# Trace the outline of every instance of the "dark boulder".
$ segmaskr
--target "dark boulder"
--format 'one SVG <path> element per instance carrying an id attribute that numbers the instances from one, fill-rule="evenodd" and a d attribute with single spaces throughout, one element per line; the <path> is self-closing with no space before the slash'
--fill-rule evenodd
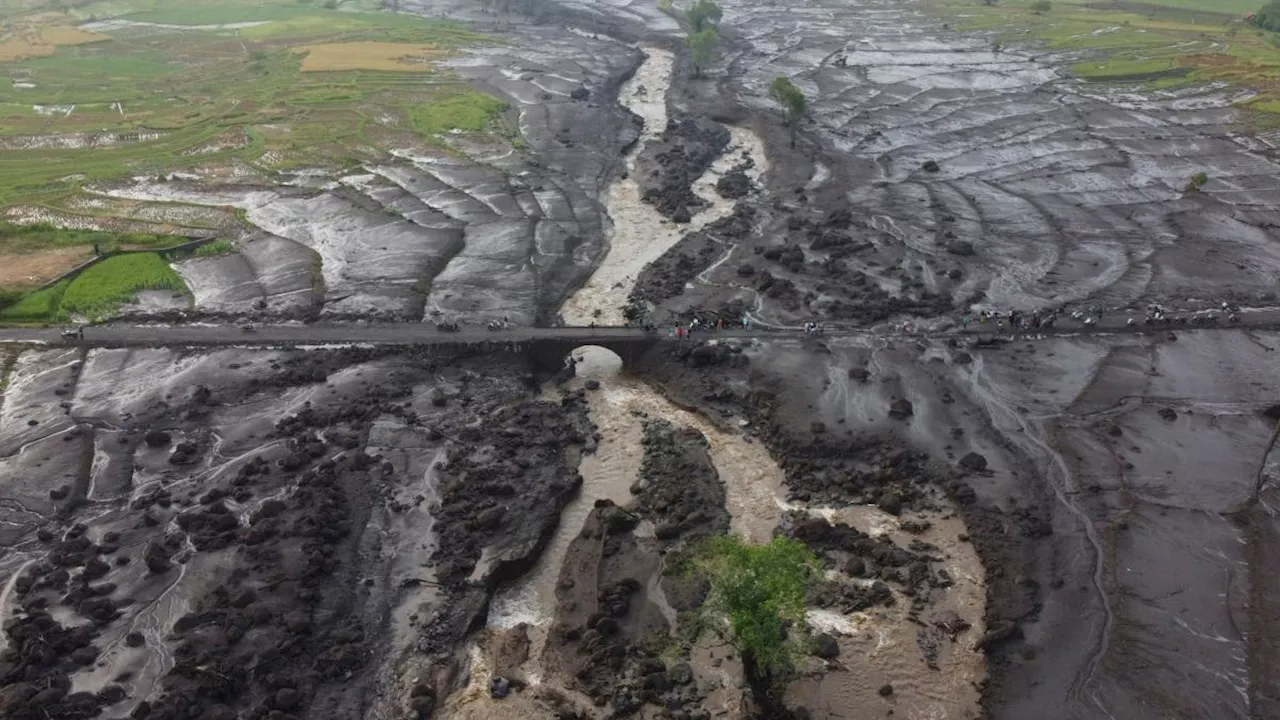
<path id="1" fill-rule="evenodd" d="M 897 492 L 887 491 L 881 495 L 877 502 L 880 509 L 889 514 L 896 516 L 900 514 L 902 509 L 902 500 Z"/>
<path id="2" fill-rule="evenodd" d="M 813 654 L 817 657 L 824 659 L 833 659 L 839 656 L 840 650 L 838 643 L 830 634 L 822 633 L 814 637 L 813 650 Z"/>
<path id="3" fill-rule="evenodd" d="M 983 455 L 976 452 L 970 452 L 963 456 L 959 461 L 959 466 L 963 469 L 970 472 L 981 472 L 987 469 L 988 463 L 987 459 Z"/>
<path id="4" fill-rule="evenodd" d="M 889 416 L 894 419 L 899 420 L 905 420 L 913 415 L 913 408 L 912 403 L 904 398 L 899 398 L 892 401 L 889 408 Z"/>
<path id="5" fill-rule="evenodd" d="M 286 687 L 277 691 L 274 697 L 273 706 L 277 709 L 287 711 L 292 710 L 297 708 L 301 701 L 301 695 L 296 689 Z"/>
<path id="6" fill-rule="evenodd" d="M 973 244 L 966 240 L 953 240 L 947 243 L 946 249 L 949 253 L 961 256 L 971 256 L 975 254 L 975 250 Z"/>
<path id="7" fill-rule="evenodd" d="M 171 437 L 169 433 L 158 430 L 150 430 L 144 434 L 144 441 L 149 447 L 156 448 L 167 446 L 171 441 Z"/>

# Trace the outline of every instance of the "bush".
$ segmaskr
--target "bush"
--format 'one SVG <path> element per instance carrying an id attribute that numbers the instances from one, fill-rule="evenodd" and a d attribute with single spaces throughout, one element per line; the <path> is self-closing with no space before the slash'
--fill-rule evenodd
<path id="1" fill-rule="evenodd" d="M 807 636 L 805 597 L 807 590 L 821 572 L 816 558 L 803 543 L 784 537 L 775 537 L 767 544 L 755 545 L 734 536 L 709 538 L 695 554 L 692 563 L 693 572 L 709 581 L 711 591 L 703 609 L 728 630 L 728 640 L 742 653 L 745 669 L 757 680 L 775 684 L 790 677 L 796 659 L 806 650 Z"/>
<path id="2" fill-rule="evenodd" d="M 197 247 L 194 252 L 195 257 L 207 257 L 228 254 L 236 252 L 235 246 L 230 242 L 226 240 L 216 240 Z"/>
<path id="3" fill-rule="evenodd" d="M 1030 5 L 1030 9 L 1036 14 L 1043 14 L 1051 11 L 1052 8 L 1049 0 L 1038 0 Z"/>
<path id="4" fill-rule="evenodd" d="M 1194 192 L 1199 191 L 1204 184 L 1208 182 L 1208 175 L 1202 171 L 1196 173 L 1191 176 L 1185 189 L 1185 192 Z"/>

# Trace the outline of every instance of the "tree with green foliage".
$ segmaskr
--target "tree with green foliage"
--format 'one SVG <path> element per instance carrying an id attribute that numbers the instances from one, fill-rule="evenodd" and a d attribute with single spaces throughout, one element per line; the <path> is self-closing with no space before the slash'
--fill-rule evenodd
<path id="1" fill-rule="evenodd" d="M 699 0 L 687 11 L 687 17 L 692 29 L 691 34 L 698 33 L 712 26 L 717 25 L 722 18 L 723 13 L 721 8 L 712 0 Z"/>
<path id="2" fill-rule="evenodd" d="M 1257 27 L 1274 32 L 1280 32 L 1280 0 L 1274 0 L 1264 6 L 1250 16 L 1248 21 Z"/>
<path id="3" fill-rule="evenodd" d="M 778 536 L 765 544 L 754 544 L 735 536 L 719 536 L 708 539 L 694 554 L 691 567 L 694 574 L 707 580 L 711 589 L 702 610 L 715 625 L 726 630 L 727 638 L 741 654 L 745 671 L 758 701 L 767 708 L 778 706 L 785 684 L 793 675 L 796 661 L 808 648 L 805 598 L 807 590 L 820 575 L 821 569 L 817 558 L 802 542 Z"/>
<path id="4" fill-rule="evenodd" d="M 783 113 L 783 117 L 790 130 L 790 144 L 793 149 L 796 143 L 796 132 L 798 123 L 807 112 L 807 100 L 802 91 L 797 87 L 786 76 L 777 76 L 771 82 L 769 92 L 770 98 L 777 102 Z"/>
<path id="5" fill-rule="evenodd" d="M 1037 15 L 1043 14 L 1051 11 L 1051 4 L 1050 0 L 1038 0 L 1030 5 L 1030 9 Z"/>
<path id="6" fill-rule="evenodd" d="M 703 66 L 712 57 L 718 38 L 718 32 L 714 26 L 710 26 L 699 31 L 692 33 L 686 37 L 686 44 L 690 51 L 691 58 L 694 64 L 695 77 L 700 77 Z"/>

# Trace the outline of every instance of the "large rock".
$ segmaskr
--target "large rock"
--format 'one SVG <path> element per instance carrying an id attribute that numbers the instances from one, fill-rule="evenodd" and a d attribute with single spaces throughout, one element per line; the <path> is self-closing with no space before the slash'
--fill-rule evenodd
<path id="1" fill-rule="evenodd" d="M 144 441 L 149 447 L 156 448 L 167 446 L 171 441 L 171 437 L 169 433 L 158 430 L 150 430 L 144 434 Z"/>
<path id="2" fill-rule="evenodd" d="M 839 656 L 840 650 L 838 643 L 830 634 L 823 633 L 815 636 L 814 639 L 813 654 L 817 657 L 824 659 L 833 659 Z"/>
<path id="3" fill-rule="evenodd" d="M 987 469 L 988 463 L 987 459 L 982 455 L 976 452 L 970 452 L 963 456 L 959 461 L 959 466 L 963 469 L 970 472 L 981 472 Z"/>
<path id="4" fill-rule="evenodd" d="M 970 256 L 974 255 L 975 251 L 973 244 L 966 240 L 952 240 L 947 244 L 946 248 L 949 253 L 962 256 Z"/>
<path id="5" fill-rule="evenodd" d="M 894 419 L 901 420 L 905 420 L 913 415 L 913 408 L 912 403 L 904 398 L 899 398 L 892 401 L 889 408 L 889 416 Z"/>

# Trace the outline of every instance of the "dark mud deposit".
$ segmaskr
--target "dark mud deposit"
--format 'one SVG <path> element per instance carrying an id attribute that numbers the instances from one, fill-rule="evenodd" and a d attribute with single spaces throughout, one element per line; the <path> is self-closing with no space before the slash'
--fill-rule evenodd
<path id="1" fill-rule="evenodd" d="M 1267 303 L 1278 281 L 1276 165 L 1227 130 L 1233 113 L 1211 90 L 1190 98 L 1087 95 L 1056 71 L 1068 58 L 991 51 L 983 38 L 943 34 L 910 3 L 823 2 L 796 7 L 726 1 L 721 48 L 700 79 L 681 57 L 667 101 L 669 124 L 634 160 L 644 199 L 677 225 L 701 209 L 692 187 L 743 127 L 765 139 L 770 167 L 758 186 L 738 167 L 715 179 L 716 192 L 736 205 L 641 271 L 629 293 L 631 319 L 747 319 L 764 328 L 817 320 L 867 328 L 860 337 L 661 344 L 628 370 L 671 401 L 773 458 L 783 489 L 749 520 L 808 542 L 830 572 L 809 598 L 817 645 L 785 699 L 795 718 L 1280 718 L 1280 536 L 1275 446 L 1279 335 L 1242 329 L 1036 337 L 974 345 L 900 333 L 897 321 L 942 328 L 975 308 L 1103 307 L 1114 316 L 1151 303 Z M 678 572 L 681 555 L 699 537 L 740 527 L 745 511 L 707 425 L 645 414 L 626 500 L 585 503 L 583 529 L 570 528 L 543 626 L 485 627 L 492 599 L 536 566 L 585 481 L 578 464 L 602 445 L 590 394 L 635 391 L 607 379 L 559 390 L 518 354 L 360 348 L 183 350 L 8 348 L 0 435 L 0 717 L 39 720 L 82 718 L 673 718 L 748 717 L 754 711 L 736 653 L 713 638 L 684 633 L 707 590 Z M 359 174 L 282 186 L 178 181 L 103 189 L 124 196 L 240 206 L 260 229 L 234 257 L 198 260 L 182 267 L 203 313 L 243 316 L 549 321 L 605 254 L 611 221 L 604 198 L 640 128 L 614 101 L 642 58 L 633 41 L 679 48 L 679 26 L 650 2 L 560 3 L 547 22 L 404 2 L 401 9 L 474 21 L 511 42 L 469 53 L 454 70 L 509 101 L 527 151 L 452 138 L 449 153 L 414 146 Z M 765 90 L 774 75 L 791 75 L 813 106 L 794 151 Z M 1213 180 L 1199 193 L 1180 192 L 1189 174 L 1204 169 Z"/>

